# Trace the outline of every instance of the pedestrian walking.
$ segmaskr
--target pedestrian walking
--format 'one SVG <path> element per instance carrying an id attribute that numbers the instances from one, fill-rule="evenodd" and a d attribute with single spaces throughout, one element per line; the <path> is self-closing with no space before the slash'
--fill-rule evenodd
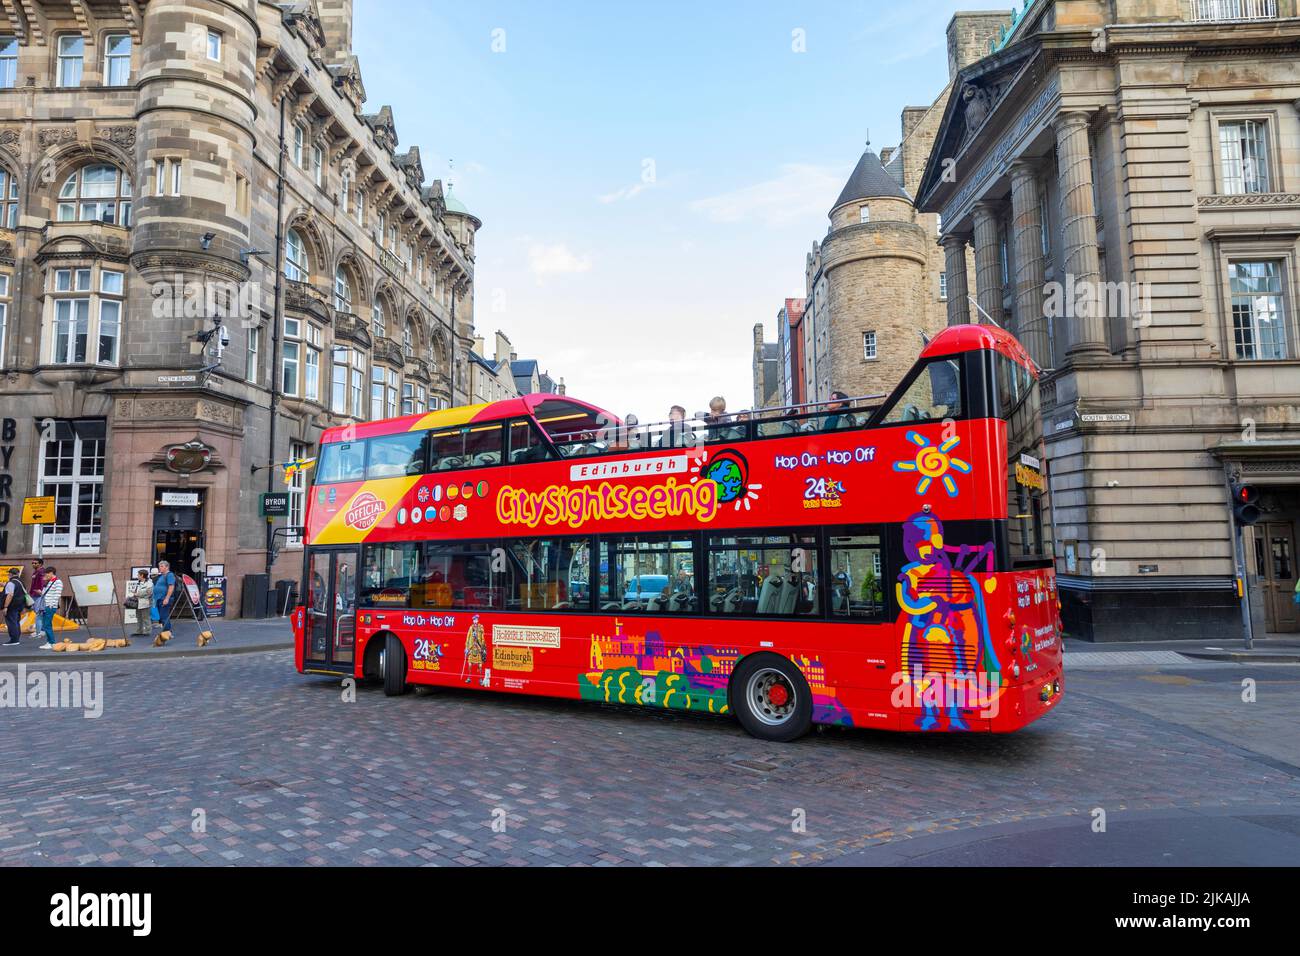
<path id="1" fill-rule="evenodd" d="M 32 602 L 21 580 L 20 568 L 10 568 L 8 574 L 8 578 L 3 590 L 2 608 L 7 629 L 7 640 L 0 646 L 15 647 L 20 644 L 21 624 L 22 615 Z"/>
<path id="2" fill-rule="evenodd" d="M 149 636 L 152 630 L 153 598 L 153 583 L 150 579 L 148 570 L 142 568 L 137 573 L 136 579 L 131 582 L 128 593 L 128 602 L 134 602 L 134 608 L 136 615 L 136 628 L 134 632 L 136 636 Z"/>
<path id="3" fill-rule="evenodd" d="M 28 588 L 28 592 L 33 601 L 32 609 L 35 616 L 35 636 L 41 638 L 47 636 L 41 631 L 42 621 L 42 614 L 45 606 L 44 593 L 47 571 L 43 564 L 42 558 L 32 559 L 32 572 Z"/>
<path id="4" fill-rule="evenodd" d="M 158 562 L 158 574 L 153 585 L 153 601 L 158 610 L 160 632 L 154 642 L 154 646 L 163 646 L 171 637 L 171 623 L 170 616 L 179 593 L 176 576 L 170 571 L 170 562 L 163 560 Z"/>
<path id="5" fill-rule="evenodd" d="M 57 568 L 50 566 L 43 569 L 45 573 L 43 581 L 43 597 L 37 617 L 37 632 L 44 635 L 45 640 L 40 649 L 51 650 L 54 646 L 54 619 L 59 609 L 64 587 L 63 581 L 58 575 Z"/>

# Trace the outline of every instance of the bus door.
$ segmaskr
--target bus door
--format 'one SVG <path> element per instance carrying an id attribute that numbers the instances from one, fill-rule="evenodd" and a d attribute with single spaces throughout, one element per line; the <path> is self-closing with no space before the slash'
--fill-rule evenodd
<path id="1" fill-rule="evenodd" d="M 352 673 L 354 657 L 358 584 L 359 550 L 356 546 L 311 550 L 308 561 L 306 610 L 304 626 L 305 667 L 339 671 Z"/>

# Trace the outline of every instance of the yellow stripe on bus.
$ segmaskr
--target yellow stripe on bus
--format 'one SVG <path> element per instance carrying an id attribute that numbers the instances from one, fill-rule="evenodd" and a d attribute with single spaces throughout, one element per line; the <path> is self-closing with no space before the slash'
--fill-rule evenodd
<path id="1" fill-rule="evenodd" d="M 470 422 L 477 415 L 490 406 L 486 404 L 463 406 L 429 412 L 417 421 L 410 429 L 412 431 L 460 425 Z"/>
<path id="2" fill-rule="evenodd" d="M 312 539 L 311 543 L 315 545 L 344 544 L 364 542 L 368 535 L 405 497 L 408 492 L 420 481 L 422 476 L 413 476 L 374 480 L 363 483 L 353 495 Z M 383 503 L 383 511 L 376 520 L 363 529 L 354 528 L 346 524 L 346 517 L 359 497 L 370 494 Z"/>

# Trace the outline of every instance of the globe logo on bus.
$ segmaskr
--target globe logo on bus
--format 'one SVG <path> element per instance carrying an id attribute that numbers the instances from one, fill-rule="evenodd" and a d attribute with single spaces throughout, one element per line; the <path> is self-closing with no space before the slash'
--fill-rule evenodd
<path id="1" fill-rule="evenodd" d="M 717 487 L 717 501 L 719 505 L 731 503 L 735 509 L 749 508 L 751 500 L 758 498 L 757 491 L 762 488 L 762 484 L 749 484 L 748 462 L 741 453 L 733 449 L 726 449 L 709 458 L 706 453 L 697 459 L 696 471 L 699 478 L 693 478 L 692 482 L 702 479 L 713 481 Z"/>
<path id="2" fill-rule="evenodd" d="M 702 471 L 702 477 L 712 480 L 718 485 L 718 503 L 732 503 L 744 494 L 746 477 L 743 461 L 725 453 L 705 465 Z"/>

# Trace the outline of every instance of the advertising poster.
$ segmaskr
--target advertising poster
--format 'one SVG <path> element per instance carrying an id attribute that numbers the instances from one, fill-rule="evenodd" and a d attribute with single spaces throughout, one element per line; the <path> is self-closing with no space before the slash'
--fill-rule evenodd
<path id="1" fill-rule="evenodd" d="M 203 607 L 205 614 L 209 617 L 224 617 L 226 604 L 226 590 L 227 582 L 224 576 L 210 576 L 205 578 L 205 586 L 203 592 Z"/>

